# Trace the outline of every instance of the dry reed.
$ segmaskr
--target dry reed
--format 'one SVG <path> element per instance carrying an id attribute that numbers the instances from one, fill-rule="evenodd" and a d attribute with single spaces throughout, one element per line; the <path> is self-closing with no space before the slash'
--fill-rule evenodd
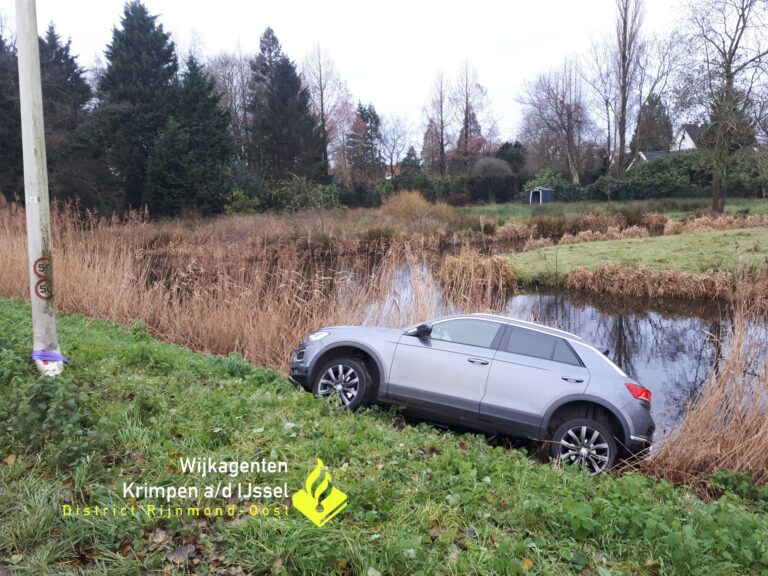
<path id="1" fill-rule="evenodd" d="M 717 271 L 702 273 L 694 273 L 675 270 L 665 270 L 659 271 L 641 267 L 628 267 L 613 263 L 606 263 L 593 270 L 580 267 L 575 268 L 567 274 L 566 285 L 569 289 L 622 296 L 648 298 L 663 298 L 667 297 L 708 300 L 725 300 L 734 301 L 738 295 L 747 295 L 753 302 L 768 302 L 768 274 L 747 275 L 739 271 Z"/>
<path id="2" fill-rule="evenodd" d="M 723 346 L 723 356 L 719 366 L 715 367 L 699 392 L 688 407 L 681 423 L 660 445 L 651 457 L 633 465 L 647 474 L 706 489 L 708 480 L 715 471 L 726 470 L 749 474 L 756 484 L 768 483 L 768 383 L 768 343 L 765 336 L 765 323 L 757 327 L 752 322 L 756 316 L 764 318 L 765 310 L 749 300 L 749 294 L 741 293 L 737 299 L 728 342 L 717 341 L 717 345 Z"/>
<path id="3" fill-rule="evenodd" d="M 343 234 L 343 224 L 331 220 L 316 222 L 314 232 L 300 219 L 253 217 L 227 218 L 197 223 L 172 222 L 152 224 L 137 214 L 121 219 L 81 217 L 72 208 L 56 211 L 53 222 L 56 302 L 59 309 L 124 323 L 143 322 L 156 336 L 198 350 L 221 354 L 239 351 L 252 363 L 284 368 L 291 350 L 309 331 L 325 325 L 359 323 L 402 326 L 448 311 L 447 302 L 436 290 L 437 283 L 431 269 L 432 244 L 417 235 L 407 242 L 366 241 Z M 0 259 L 4 274 L 0 275 L 0 296 L 28 298 L 25 225 L 23 209 L 11 203 L 0 208 Z M 394 290 L 404 276 L 409 280 L 406 291 Z"/>
<path id="4" fill-rule="evenodd" d="M 457 256 L 449 255 L 445 257 L 439 275 L 439 279 L 444 289 L 446 297 L 449 301 L 460 306 L 478 306 L 488 309 L 500 309 L 514 293 L 516 286 L 516 281 L 510 265 L 506 258 L 498 256 L 484 256 L 474 249 L 462 250 Z"/>

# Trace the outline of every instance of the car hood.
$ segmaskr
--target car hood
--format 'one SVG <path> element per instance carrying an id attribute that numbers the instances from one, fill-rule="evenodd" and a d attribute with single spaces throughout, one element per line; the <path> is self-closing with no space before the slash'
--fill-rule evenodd
<path id="1" fill-rule="evenodd" d="M 361 335 L 394 336 L 398 337 L 406 332 L 401 328 L 390 328 L 374 326 L 356 326 L 336 326 L 321 328 L 320 330 L 328 332 L 333 335 L 340 334 L 353 333 L 357 335 Z"/>

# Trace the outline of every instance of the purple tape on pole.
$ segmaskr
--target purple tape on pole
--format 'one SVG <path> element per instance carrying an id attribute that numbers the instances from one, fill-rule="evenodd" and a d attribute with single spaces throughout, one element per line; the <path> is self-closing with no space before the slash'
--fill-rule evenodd
<path id="1" fill-rule="evenodd" d="M 36 350 L 32 352 L 32 359 L 38 361 L 60 361 L 65 363 L 69 361 L 66 357 L 59 353 L 54 351 L 40 350 Z"/>

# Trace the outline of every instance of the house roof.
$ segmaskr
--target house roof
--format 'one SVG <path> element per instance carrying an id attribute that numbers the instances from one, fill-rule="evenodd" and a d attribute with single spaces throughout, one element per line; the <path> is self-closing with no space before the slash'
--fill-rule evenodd
<path id="1" fill-rule="evenodd" d="M 687 132 L 689 136 L 693 141 L 696 146 L 698 147 L 700 143 L 700 139 L 704 131 L 704 127 L 696 124 L 683 124 L 681 128 Z"/>
<path id="2" fill-rule="evenodd" d="M 669 154 L 669 152 L 665 150 L 657 150 L 653 151 L 647 151 L 641 152 L 647 161 L 649 161 L 665 156 Z"/>

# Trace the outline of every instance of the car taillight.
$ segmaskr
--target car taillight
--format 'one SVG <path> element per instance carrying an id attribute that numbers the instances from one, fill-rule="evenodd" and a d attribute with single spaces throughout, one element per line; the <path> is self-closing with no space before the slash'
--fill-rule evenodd
<path id="1" fill-rule="evenodd" d="M 644 387 L 636 384 L 630 383 L 626 383 L 625 385 L 633 397 L 638 400 L 650 403 L 651 401 L 651 391 Z"/>

